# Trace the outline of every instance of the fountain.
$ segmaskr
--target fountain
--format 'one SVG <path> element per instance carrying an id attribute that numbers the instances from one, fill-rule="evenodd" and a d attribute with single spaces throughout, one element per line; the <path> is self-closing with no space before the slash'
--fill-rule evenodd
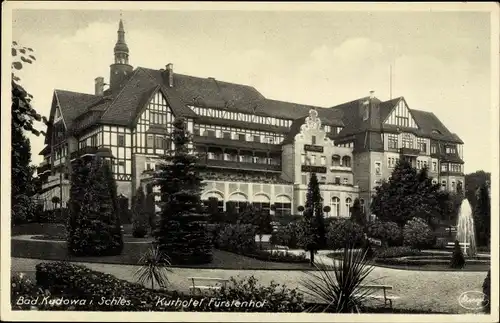
<path id="1" fill-rule="evenodd" d="M 477 254 L 475 234 L 474 220 L 472 215 L 472 211 L 468 200 L 464 198 L 461 204 L 458 216 L 457 228 L 456 239 L 459 243 L 462 248 L 465 255 L 469 257 L 475 257 Z"/>

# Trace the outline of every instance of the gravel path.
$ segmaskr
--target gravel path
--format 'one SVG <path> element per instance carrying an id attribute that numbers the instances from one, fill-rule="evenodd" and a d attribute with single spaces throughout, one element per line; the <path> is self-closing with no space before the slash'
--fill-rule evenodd
<path id="1" fill-rule="evenodd" d="M 470 313 L 472 312 L 461 307 L 458 302 L 459 295 L 467 291 L 482 291 L 482 284 L 487 272 L 445 272 L 400 270 L 388 268 L 375 267 L 369 277 L 371 279 L 377 279 L 376 283 L 392 285 L 394 294 L 401 298 L 394 300 L 394 308 L 416 309 L 455 313 Z M 262 284 L 268 284 L 272 281 L 292 287 L 300 287 L 300 282 L 306 275 L 300 271 L 245 270 L 239 270 L 175 268 L 169 277 L 171 284 L 171 289 L 187 292 L 189 287 L 188 276 L 229 278 L 233 276 L 238 277 L 254 276 Z M 90 263 L 79 263 L 94 270 L 112 274 L 118 278 L 134 282 L 133 274 L 137 267 L 129 265 L 121 265 Z M 35 265 L 45 260 L 19 258 L 11 258 L 11 268 L 13 272 L 24 272 L 30 275 L 34 275 Z M 317 258 L 327 261 L 333 261 L 320 253 Z"/>

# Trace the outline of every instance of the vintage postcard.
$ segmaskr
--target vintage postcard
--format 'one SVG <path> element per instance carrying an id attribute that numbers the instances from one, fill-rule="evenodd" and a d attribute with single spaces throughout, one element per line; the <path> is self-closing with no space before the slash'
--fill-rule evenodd
<path id="1" fill-rule="evenodd" d="M 498 322 L 498 171 L 499 7 L 493 3 L 385 3 L 101 2 L 9 1 L 3 4 L 2 35 L 2 289 L 1 315 L 4 320 L 141 321 L 311 321 Z"/>

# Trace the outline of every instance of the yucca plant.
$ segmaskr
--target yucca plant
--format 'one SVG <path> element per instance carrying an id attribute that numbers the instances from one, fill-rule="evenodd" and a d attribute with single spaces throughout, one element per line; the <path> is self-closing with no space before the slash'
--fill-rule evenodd
<path id="1" fill-rule="evenodd" d="M 304 288 L 303 292 L 323 304 L 315 306 L 309 310 L 315 311 L 321 306 L 323 312 L 348 313 L 360 313 L 363 304 L 372 292 L 368 289 L 360 288 L 366 281 L 368 276 L 373 269 L 365 252 L 360 252 L 350 247 L 344 249 L 342 259 L 332 259 L 332 265 L 325 264 L 321 261 L 315 263 L 316 271 L 305 271 L 306 277 L 301 283 Z"/>
<path id="2" fill-rule="evenodd" d="M 155 281 L 159 287 L 162 288 L 166 287 L 169 283 L 168 274 L 172 272 L 169 266 L 171 265 L 169 258 L 165 254 L 161 252 L 157 246 L 153 246 L 142 255 L 138 263 L 140 266 L 137 270 L 134 275 L 136 278 L 137 282 L 144 285 L 149 282 L 151 283 L 151 288 L 154 289 Z"/>

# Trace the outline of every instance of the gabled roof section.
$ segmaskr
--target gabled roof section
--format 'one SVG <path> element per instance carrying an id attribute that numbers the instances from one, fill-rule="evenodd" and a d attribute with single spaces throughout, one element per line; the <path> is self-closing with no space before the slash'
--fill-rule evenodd
<path id="1" fill-rule="evenodd" d="M 421 133 L 432 139 L 439 140 L 450 141 L 456 143 L 463 144 L 463 141 L 455 134 L 450 132 L 434 113 L 432 112 L 411 109 L 412 114 L 415 120 L 419 127 Z"/>
<path id="2" fill-rule="evenodd" d="M 397 105 L 402 98 L 403 97 L 399 97 L 390 100 L 381 102 L 379 106 L 380 108 L 380 118 L 385 121 L 391 112 Z"/>
<path id="3" fill-rule="evenodd" d="M 49 125 L 47 130 L 47 134 L 45 138 L 45 144 L 49 144 L 52 132 L 52 124 L 54 120 L 54 115 L 57 107 L 59 106 L 66 129 L 71 129 L 76 118 L 86 111 L 87 107 L 95 103 L 101 99 L 101 97 L 89 94 L 57 89 L 54 90 L 51 110 L 49 118 Z"/>
<path id="4" fill-rule="evenodd" d="M 137 68 L 136 70 L 113 101 L 106 110 L 102 116 L 100 122 L 106 124 L 114 124 L 132 127 L 135 122 L 139 114 L 144 109 L 151 99 L 159 90 L 168 102 L 175 116 L 195 117 L 197 115 L 183 103 L 172 89 L 165 87 L 162 83 L 158 83 L 158 79 L 151 74 L 149 69 L 141 68 Z"/>
<path id="5" fill-rule="evenodd" d="M 345 127 L 336 135 L 341 137 L 349 135 L 361 131 L 360 125 L 361 123 L 361 117 L 359 114 L 359 108 L 362 103 L 371 98 L 367 96 L 351 101 L 334 106 L 329 109 L 336 111 L 342 115 L 342 121 Z M 376 98 L 371 99 L 379 103 L 380 101 Z"/>

